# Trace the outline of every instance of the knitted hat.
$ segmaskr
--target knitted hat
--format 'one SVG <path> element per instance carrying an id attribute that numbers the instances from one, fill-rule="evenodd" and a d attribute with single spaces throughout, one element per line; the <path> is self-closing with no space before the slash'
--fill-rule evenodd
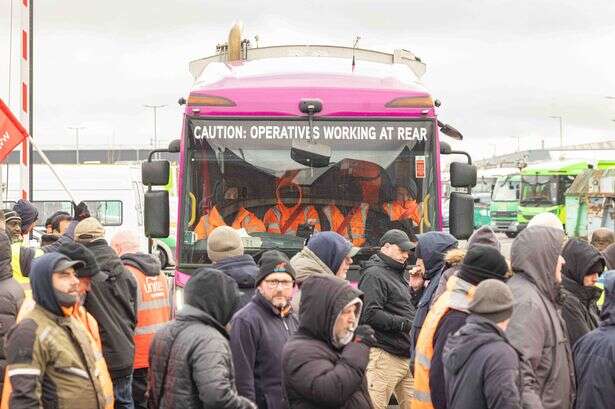
<path id="1" fill-rule="evenodd" d="M 224 259 L 234 256 L 244 255 L 244 248 L 241 238 L 236 230 L 228 226 L 221 226 L 214 229 L 207 239 L 207 249 L 210 260 L 215 263 Z"/>
<path id="2" fill-rule="evenodd" d="M 256 283 L 256 287 L 269 275 L 273 273 L 287 273 L 294 281 L 296 274 L 286 254 L 277 250 L 271 250 L 263 253 L 259 261 L 259 265 L 260 269 L 255 278 Z"/>
<path id="3" fill-rule="evenodd" d="M 12 210 L 8 210 L 8 209 L 3 211 L 5 218 L 5 222 L 8 222 L 12 220 L 19 220 L 21 223 L 21 218 L 18 213 Z"/>
<path id="4" fill-rule="evenodd" d="M 22 222 L 22 231 L 26 228 L 33 224 L 38 218 L 38 211 L 31 202 L 21 199 L 13 206 L 13 210 L 17 212 L 21 218 Z"/>
<path id="5" fill-rule="evenodd" d="M 475 290 L 474 297 L 469 306 L 469 311 L 474 314 L 481 316 L 495 323 L 499 323 L 511 318 L 513 311 L 513 295 L 508 285 L 500 281 L 492 279 L 487 279 L 479 284 Z"/>
<path id="6" fill-rule="evenodd" d="M 85 219 L 78 223 L 75 229 L 74 233 L 74 237 L 75 241 L 80 242 L 90 242 L 96 239 L 104 237 L 105 230 L 101 223 L 94 217 L 90 217 Z"/>
<path id="7" fill-rule="evenodd" d="M 505 282 L 509 277 L 509 267 L 503 255 L 495 248 L 491 246 L 483 244 L 475 244 L 467 250 L 467 252 L 460 267 L 460 271 L 458 277 L 467 282 L 473 285 L 477 285 L 482 281 L 488 279 L 497 279 Z"/>

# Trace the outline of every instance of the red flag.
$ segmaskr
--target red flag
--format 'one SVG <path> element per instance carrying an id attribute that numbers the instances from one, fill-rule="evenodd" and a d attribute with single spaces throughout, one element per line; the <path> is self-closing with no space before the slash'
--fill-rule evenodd
<path id="1" fill-rule="evenodd" d="M 28 134 L 26 130 L 12 113 L 7 105 L 0 98 L 0 161 L 4 160 L 16 146 L 20 144 L 23 140 L 27 138 Z"/>

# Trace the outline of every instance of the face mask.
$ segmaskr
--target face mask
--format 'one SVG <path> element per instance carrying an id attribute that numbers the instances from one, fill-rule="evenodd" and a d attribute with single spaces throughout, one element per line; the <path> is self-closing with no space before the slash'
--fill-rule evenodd
<path id="1" fill-rule="evenodd" d="M 60 305 L 60 306 L 65 307 L 70 307 L 75 305 L 78 300 L 78 297 L 71 294 L 65 293 L 58 290 L 57 291 L 54 287 L 54 292 L 56 299 Z"/>

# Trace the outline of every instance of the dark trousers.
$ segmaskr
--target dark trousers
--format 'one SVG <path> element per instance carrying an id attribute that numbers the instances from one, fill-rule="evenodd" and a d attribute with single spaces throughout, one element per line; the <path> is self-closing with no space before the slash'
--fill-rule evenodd
<path id="1" fill-rule="evenodd" d="M 132 394 L 134 402 L 134 409 L 147 409 L 147 395 L 146 395 L 148 387 L 148 368 L 141 368 L 137 369 L 134 369 L 132 381 Z"/>
<path id="2" fill-rule="evenodd" d="M 116 409 L 134 409 L 132 394 L 132 375 L 124 377 L 112 379 L 114 395 L 115 402 L 114 407 Z"/>

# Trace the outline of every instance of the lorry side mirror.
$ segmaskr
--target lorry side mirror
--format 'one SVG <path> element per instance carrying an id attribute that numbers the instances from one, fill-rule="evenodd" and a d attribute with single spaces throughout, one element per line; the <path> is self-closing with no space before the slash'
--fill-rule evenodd
<path id="1" fill-rule="evenodd" d="M 477 171 L 475 166 L 458 162 L 454 162 L 450 164 L 450 183 L 452 187 L 465 187 L 470 188 L 476 186 L 477 178 Z"/>
<path id="2" fill-rule="evenodd" d="M 452 150 L 451 145 L 444 141 L 440 141 L 440 154 L 443 155 L 447 155 L 451 154 Z"/>
<path id="3" fill-rule="evenodd" d="M 144 195 L 144 224 L 145 236 L 152 238 L 164 238 L 169 236 L 169 193 L 165 190 L 159 190 L 155 191 L 147 191 Z"/>
<path id="4" fill-rule="evenodd" d="M 179 139 L 174 139 L 176 140 L 171 141 L 168 146 L 168 152 L 171 153 L 176 153 L 180 152 L 180 149 L 181 143 Z"/>
<path id="5" fill-rule="evenodd" d="M 170 165 L 169 161 L 159 161 L 143 162 L 141 166 L 142 166 L 142 181 L 143 185 L 156 186 L 162 186 L 166 185 L 169 181 L 170 169 Z"/>
<path id="6" fill-rule="evenodd" d="M 474 212 L 474 202 L 473 198 L 470 194 L 458 192 L 451 192 L 449 204 L 449 230 L 452 235 L 458 239 L 462 240 L 467 239 L 472 235 L 474 228 L 473 218 Z"/>

